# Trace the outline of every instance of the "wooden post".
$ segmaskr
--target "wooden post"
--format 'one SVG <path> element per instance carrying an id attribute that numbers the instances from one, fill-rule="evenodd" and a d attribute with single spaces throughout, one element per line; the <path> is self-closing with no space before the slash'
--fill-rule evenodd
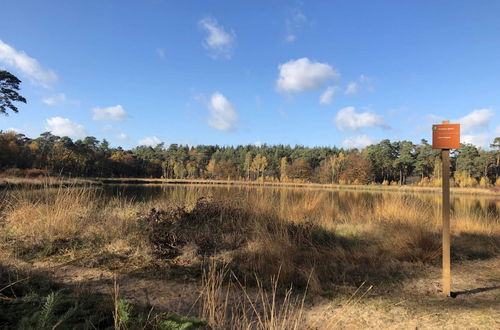
<path id="1" fill-rule="evenodd" d="M 442 263 L 443 271 L 442 276 L 443 292 L 447 297 L 451 296 L 451 271 L 450 248 L 450 164 L 449 149 L 443 149 L 441 154 L 442 156 Z"/>
<path id="2" fill-rule="evenodd" d="M 450 149 L 460 149 L 460 124 L 452 124 L 448 121 L 443 121 L 442 124 L 436 124 L 432 126 L 433 149 L 441 149 L 442 169 L 442 269 L 442 292 L 449 297 L 453 297 L 451 290 L 451 254 L 450 247 L 451 243 L 450 232 Z"/>

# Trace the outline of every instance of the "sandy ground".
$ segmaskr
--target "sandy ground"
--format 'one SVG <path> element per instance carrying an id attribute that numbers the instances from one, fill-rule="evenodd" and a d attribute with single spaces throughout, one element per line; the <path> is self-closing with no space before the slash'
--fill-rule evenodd
<path id="1" fill-rule="evenodd" d="M 339 293 L 332 298 L 309 296 L 305 309 L 306 323 L 303 328 L 316 329 L 500 329 L 500 258 L 467 262 L 452 267 L 453 291 L 458 293 L 457 298 L 447 298 L 440 295 L 440 268 L 431 267 L 424 277 L 411 279 L 391 287 L 373 287 L 363 286 L 354 294 Z M 199 296 L 200 286 L 191 280 L 179 281 L 160 279 L 151 279 L 130 275 L 117 275 L 121 297 L 135 304 L 154 306 L 155 310 L 174 312 L 182 314 L 196 314 L 196 302 Z M 58 264 L 51 262 L 40 262 L 28 263 L 3 256 L 0 260 L 3 264 L 23 268 L 32 272 L 42 272 L 54 281 L 64 285 L 80 287 L 106 294 L 111 294 L 115 274 L 107 270 L 80 267 L 70 264 Z"/>
<path id="2" fill-rule="evenodd" d="M 316 325 L 318 329 L 330 328 L 353 329 L 500 329 L 500 258 L 490 260 L 467 262 L 453 267 L 452 271 L 453 281 L 452 288 L 458 295 L 454 298 L 448 298 L 440 295 L 441 277 L 440 269 L 435 267 L 429 269 L 428 274 L 422 278 L 408 280 L 394 288 L 390 288 L 387 292 L 380 288 L 373 288 L 367 292 L 367 288 L 361 288 L 358 293 L 350 300 L 337 302 L 319 301 L 307 311 L 310 322 Z"/>

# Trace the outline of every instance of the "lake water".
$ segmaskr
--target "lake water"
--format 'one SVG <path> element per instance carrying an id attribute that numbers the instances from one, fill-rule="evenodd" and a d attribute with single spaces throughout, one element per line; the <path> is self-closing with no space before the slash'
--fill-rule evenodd
<path id="1" fill-rule="evenodd" d="M 247 186 L 243 185 L 237 186 L 205 185 L 161 184 L 163 185 L 106 185 L 102 188 L 106 196 L 120 196 L 138 202 L 155 202 L 167 200 L 179 204 L 190 203 L 201 197 L 208 197 L 218 200 L 228 200 L 244 204 L 263 203 L 270 203 L 283 214 L 292 208 L 301 209 L 306 211 L 334 209 L 338 213 L 346 212 L 355 206 L 361 206 L 368 214 L 381 203 L 390 204 L 392 200 L 398 200 L 402 198 L 410 202 L 420 203 L 425 207 L 434 209 L 434 213 L 439 214 L 441 195 L 436 193 L 411 193 L 344 190 L 259 186 Z M 500 215 L 500 196 L 486 196 L 458 194 L 452 195 L 451 200 L 452 212 L 463 214 L 474 214 L 481 218 L 488 218 L 494 221 L 499 221 Z"/>

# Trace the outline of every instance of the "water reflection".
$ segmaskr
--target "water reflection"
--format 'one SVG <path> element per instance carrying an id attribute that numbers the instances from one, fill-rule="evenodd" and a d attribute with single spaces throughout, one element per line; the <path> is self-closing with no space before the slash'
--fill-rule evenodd
<path id="1" fill-rule="evenodd" d="M 260 200 L 274 203 L 274 208 L 283 215 L 295 208 L 306 213 L 322 209 L 330 209 L 334 218 L 336 213 L 341 214 L 353 209 L 354 204 L 359 207 L 365 212 L 371 212 L 381 203 L 387 203 L 396 198 L 404 198 L 410 202 L 419 201 L 423 205 L 438 211 L 441 201 L 441 194 L 425 193 L 415 193 L 360 191 L 334 190 L 326 190 L 302 188 L 258 186 L 225 186 L 203 185 L 176 185 L 107 185 L 102 188 L 105 196 L 112 197 L 120 196 L 139 202 L 153 202 L 166 200 L 181 204 L 194 202 L 198 198 L 202 196 L 228 200 L 237 200 L 241 203 L 255 203 Z M 451 200 L 452 212 L 456 214 L 475 214 L 482 218 L 498 219 L 500 215 L 500 198 L 488 196 L 460 195 L 452 195 Z"/>

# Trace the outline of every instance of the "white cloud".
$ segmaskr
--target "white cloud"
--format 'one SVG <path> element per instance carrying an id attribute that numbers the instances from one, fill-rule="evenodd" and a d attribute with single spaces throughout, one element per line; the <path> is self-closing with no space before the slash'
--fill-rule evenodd
<path id="1" fill-rule="evenodd" d="M 8 128 L 4 131 L 6 132 L 10 132 L 18 134 L 21 134 L 21 130 L 17 128 Z"/>
<path id="2" fill-rule="evenodd" d="M 42 99 L 42 102 L 48 105 L 54 106 L 63 105 L 75 105 L 79 104 L 79 101 L 75 100 L 68 99 L 66 95 L 64 93 L 60 93 L 49 97 Z"/>
<path id="3" fill-rule="evenodd" d="M 491 109 L 486 108 L 482 109 L 476 109 L 457 121 L 461 124 L 461 132 L 465 133 L 473 131 L 473 130 L 486 127 L 494 115 L 494 113 Z"/>
<path id="4" fill-rule="evenodd" d="M 150 136 L 152 137 L 146 137 L 140 140 L 139 141 L 139 145 L 151 146 L 155 146 L 161 143 L 161 139 L 155 136 Z"/>
<path id="5" fill-rule="evenodd" d="M 479 133 L 481 134 L 469 134 L 461 135 L 461 143 L 469 143 L 482 148 L 488 148 L 491 142 L 489 137 L 488 134 L 484 133 Z"/>
<path id="6" fill-rule="evenodd" d="M 25 52 L 16 50 L 16 49 L 0 40 L 0 62 L 10 68 L 17 70 L 27 77 L 33 84 L 48 87 L 58 80 L 57 74 L 50 70 L 44 69 L 37 60 L 27 55 Z"/>
<path id="7" fill-rule="evenodd" d="M 122 133 L 124 132 L 120 133 L 115 137 L 118 139 L 123 141 L 124 140 L 128 140 L 128 136 L 124 133 Z"/>
<path id="8" fill-rule="evenodd" d="M 345 94 L 355 94 L 359 93 L 363 91 L 368 91 L 370 92 L 374 90 L 372 83 L 373 83 L 373 79 L 372 78 L 365 75 L 361 75 L 358 79 L 357 81 L 349 83 L 346 89 Z"/>
<path id="9" fill-rule="evenodd" d="M 317 90 L 322 88 L 328 80 L 339 77 L 339 73 L 332 67 L 326 63 L 314 62 L 311 61 L 306 57 L 295 60 L 291 60 L 278 66 L 279 72 L 279 77 L 277 81 L 277 89 L 283 91 L 300 92 L 306 90 Z"/>
<path id="10" fill-rule="evenodd" d="M 234 31 L 226 32 L 224 28 L 220 25 L 218 23 L 216 19 L 211 17 L 207 17 L 199 21 L 199 25 L 207 34 L 203 44 L 213 58 L 217 58 L 222 57 L 227 59 L 231 58 L 235 47 L 236 41 L 236 35 Z"/>
<path id="11" fill-rule="evenodd" d="M 158 48 L 156 51 L 157 55 L 162 59 L 165 59 L 166 57 L 165 50 L 162 48 Z"/>
<path id="12" fill-rule="evenodd" d="M 209 125 L 218 130 L 225 131 L 230 131 L 235 129 L 238 119 L 238 115 L 234 107 L 224 95 L 218 92 L 212 94 L 209 105 L 210 116 L 208 120 Z"/>
<path id="13" fill-rule="evenodd" d="M 495 131 L 497 135 L 500 135 L 500 125 L 498 126 L 497 126 Z"/>
<path id="14" fill-rule="evenodd" d="M 319 103 L 322 105 L 327 105 L 332 103 L 333 99 L 333 95 L 337 92 L 338 88 L 339 87 L 334 86 L 330 86 L 324 91 L 320 97 Z"/>
<path id="15" fill-rule="evenodd" d="M 126 111 L 124 109 L 121 105 L 115 105 L 117 106 L 113 106 L 101 108 L 97 107 L 92 109 L 93 115 L 92 119 L 95 120 L 106 120 L 121 121 L 125 119 L 127 115 Z"/>
<path id="16" fill-rule="evenodd" d="M 365 128 L 373 127 L 377 126 L 386 129 L 390 127 L 385 123 L 381 117 L 371 112 L 356 112 L 355 107 L 349 106 L 339 110 L 334 120 L 338 128 L 343 131 L 347 130 L 356 131 L 360 129 Z"/>
<path id="17" fill-rule="evenodd" d="M 83 126 L 73 122 L 69 119 L 60 117 L 52 117 L 54 118 L 47 119 L 46 122 L 45 128 L 52 133 L 57 136 L 66 136 L 74 138 L 82 138 L 86 136 L 86 131 Z"/>
<path id="18" fill-rule="evenodd" d="M 260 141 L 257 141 L 252 144 L 257 147 L 260 147 L 264 144 Z"/>
<path id="19" fill-rule="evenodd" d="M 286 32 L 285 41 L 289 42 L 293 42 L 297 39 L 297 35 L 300 31 L 303 25 L 307 23 L 307 18 L 300 10 L 296 9 L 290 15 L 286 18 L 285 23 Z"/>
<path id="20" fill-rule="evenodd" d="M 346 94 L 354 94 L 358 93 L 358 84 L 356 82 L 353 82 L 349 83 L 346 89 Z"/>
<path id="21" fill-rule="evenodd" d="M 342 141 L 342 146 L 345 148 L 349 149 L 356 148 L 361 149 L 376 142 L 373 139 L 366 135 L 357 135 L 359 136 L 355 136 L 347 138 Z"/>

